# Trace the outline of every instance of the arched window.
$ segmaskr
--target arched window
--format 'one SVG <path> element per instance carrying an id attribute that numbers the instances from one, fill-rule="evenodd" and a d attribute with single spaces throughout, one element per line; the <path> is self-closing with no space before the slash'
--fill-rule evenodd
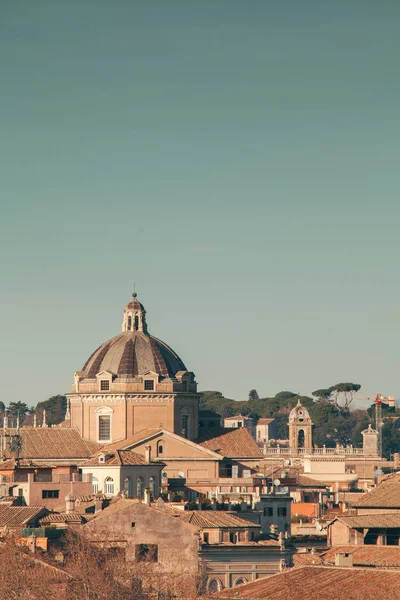
<path id="1" fill-rule="evenodd" d="M 305 436 L 303 428 L 298 431 L 298 448 L 304 448 L 305 442 Z"/>
<path id="2" fill-rule="evenodd" d="M 124 491 L 127 497 L 131 497 L 132 495 L 132 484 L 131 479 L 130 477 L 126 477 L 124 480 Z"/>
<path id="3" fill-rule="evenodd" d="M 113 478 L 109 477 L 108 476 L 105 480 L 105 494 L 108 495 L 114 495 L 114 482 Z"/>
<path id="4" fill-rule="evenodd" d="M 132 319 L 130 315 L 128 318 L 128 331 L 130 331 L 132 327 Z"/>
<path id="5" fill-rule="evenodd" d="M 160 456 L 164 454 L 164 447 L 163 442 L 159 441 L 157 445 L 157 456 Z"/>
<path id="6" fill-rule="evenodd" d="M 156 496 L 157 492 L 156 486 L 156 482 L 154 477 L 150 477 L 149 480 L 149 485 L 151 496 L 154 498 Z"/>
<path id="7" fill-rule="evenodd" d="M 135 316 L 135 331 L 138 331 L 139 327 L 139 320 L 138 316 Z"/>
<path id="8" fill-rule="evenodd" d="M 240 584 L 248 583 L 248 581 L 244 578 L 243 577 L 239 577 L 239 578 L 235 580 L 234 585 L 235 586 L 242 585 Z"/>
<path id="9" fill-rule="evenodd" d="M 141 499 L 143 498 L 144 486 L 144 482 L 143 477 L 139 476 L 136 481 L 136 493 L 137 497 Z"/>
<path id="10" fill-rule="evenodd" d="M 212 578 L 214 579 L 210 579 L 207 586 L 208 591 L 211 593 L 217 592 L 222 590 L 224 586 L 223 586 L 222 582 L 218 579 L 216 579 Z"/>
<path id="11" fill-rule="evenodd" d="M 92 477 L 92 492 L 93 494 L 97 494 L 98 492 L 98 479 L 96 477 Z"/>

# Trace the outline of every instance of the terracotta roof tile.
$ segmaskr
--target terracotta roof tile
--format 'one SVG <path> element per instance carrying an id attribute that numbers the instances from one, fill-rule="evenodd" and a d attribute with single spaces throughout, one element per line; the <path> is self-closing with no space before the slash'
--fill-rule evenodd
<path id="1" fill-rule="evenodd" d="M 136 465 L 143 465 L 148 464 L 146 461 L 145 456 L 132 450 L 113 450 L 108 452 L 104 449 L 103 451 L 96 454 L 96 456 L 85 462 L 82 466 L 90 466 L 117 465 L 129 466 Z M 105 459 L 104 463 L 99 463 L 99 457 L 103 452 L 105 455 Z M 155 464 L 160 465 L 160 461 L 152 461 L 149 463 L 155 465 Z"/>
<path id="2" fill-rule="evenodd" d="M 346 525 L 350 528 L 400 528 L 400 514 L 388 513 L 390 514 L 372 514 L 349 516 L 342 515 L 333 520 L 338 520 Z"/>
<path id="3" fill-rule="evenodd" d="M 260 529 L 260 526 L 252 522 L 239 517 L 235 513 L 224 511 L 215 511 L 212 510 L 208 511 L 183 511 L 180 518 L 185 521 L 194 525 L 200 529 L 207 528 L 219 528 L 223 527 L 238 528 L 255 528 Z"/>
<path id="4" fill-rule="evenodd" d="M 6 506 L 0 505 L 0 527 L 19 527 L 37 522 L 41 516 L 45 516 L 48 512 L 47 508 L 34 506 L 29 507 L 25 506 Z"/>
<path id="5" fill-rule="evenodd" d="M 246 428 L 234 428 L 212 439 L 201 442 L 200 445 L 207 449 L 218 453 L 223 456 L 231 458 L 263 458 L 262 452 Z"/>
<path id="6" fill-rule="evenodd" d="M 324 563 L 320 555 L 315 553 L 309 552 L 300 552 L 293 555 L 293 563 L 295 567 L 299 566 L 314 565 L 319 565 Z"/>
<path id="7" fill-rule="evenodd" d="M 80 523 L 85 522 L 85 518 L 81 514 L 77 513 L 51 513 L 39 521 L 41 525 L 49 523 Z"/>
<path id="8" fill-rule="evenodd" d="M 76 459 L 89 458 L 100 446 L 99 444 L 83 440 L 78 430 L 74 428 L 45 428 L 21 427 L 20 432 L 22 443 L 21 456 L 25 459 Z M 15 457 L 15 452 L 11 452 L 7 446 L 3 454 L 7 458 Z M 17 429 L 9 429 L 8 433 L 17 433 Z M 4 430 L 0 429 L 0 435 Z"/>
<path id="9" fill-rule="evenodd" d="M 218 598 L 256 600 L 265 600 L 269 598 L 276 600 L 338 600 L 338 598 L 345 598 L 353 600 L 378 599 L 389 598 L 393 600 L 400 600 L 400 572 L 390 570 L 363 568 L 345 568 L 321 566 L 303 566 L 285 570 L 278 574 L 263 578 L 251 583 L 242 585 L 217 593 L 214 597 Z"/>
<path id="10" fill-rule="evenodd" d="M 353 556 L 353 565 L 358 566 L 394 567 L 400 567 L 400 547 L 392 546 L 360 545 L 349 545 L 347 546 L 340 546 L 334 547 L 321 554 L 321 558 L 327 563 L 335 564 L 335 556 L 337 552 L 342 552 L 351 553 Z"/>
<path id="11" fill-rule="evenodd" d="M 400 477 L 397 473 L 381 482 L 375 489 L 368 493 L 363 495 L 358 502 L 354 503 L 353 507 L 386 508 L 400 508 Z"/>

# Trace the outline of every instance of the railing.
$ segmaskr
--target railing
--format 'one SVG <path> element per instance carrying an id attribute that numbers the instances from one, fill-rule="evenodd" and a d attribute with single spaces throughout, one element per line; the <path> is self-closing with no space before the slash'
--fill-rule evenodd
<path id="1" fill-rule="evenodd" d="M 91 482 L 92 474 L 83 474 L 75 473 L 73 474 L 55 474 L 48 476 L 46 475 L 34 474 L 34 479 L 32 480 L 36 483 L 47 483 L 45 482 L 53 483 L 86 482 L 86 483 Z"/>
<path id="2" fill-rule="evenodd" d="M 365 453 L 363 448 L 356 448 L 349 446 L 351 447 L 325 448 L 300 448 L 296 451 L 286 447 L 284 448 L 276 447 L 278 448 L 264 448 L 264 454 L 267 455 L 344 455 L 373 456 L 369 453 Z"/>

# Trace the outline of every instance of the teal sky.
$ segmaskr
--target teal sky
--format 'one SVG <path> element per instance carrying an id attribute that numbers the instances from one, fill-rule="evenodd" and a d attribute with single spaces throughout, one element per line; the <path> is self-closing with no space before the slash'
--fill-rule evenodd
<path id="1" fill-rule="evenodd" d="M 134 282 L 147 311 L 150 331 L 171 345 L 196 374 L 200 389 L 219 389 L 227 396 L 243 400 L 251 387 L 268 396 L 284 389 L 306 394 L 339 381 L 356 381 L 367 396 L 379 392 L 399 396 L 398 354 L 400 126 L 399 109 L 400 3 L 396 0 L 288 0 L 281 2 L 266 0 L 148 0 L 68 0 L 3 0 L 0 9 L 0 180 L 1 206 L 0 241 L 2 401 L 36 402 L 69 390 L 73 374 L 99 344 L 120 331 L 123 307 L 130 299 Z"/>

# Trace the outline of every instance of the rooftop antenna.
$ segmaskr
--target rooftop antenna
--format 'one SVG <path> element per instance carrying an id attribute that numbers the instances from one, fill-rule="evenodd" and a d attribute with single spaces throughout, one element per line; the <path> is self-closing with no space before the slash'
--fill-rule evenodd
<path id="1" fill-rule="evenodd" d="M 136 283 L 135 280 L 133 284 L 134 290 L 133 295 L 132 293 L 133 298 L 136 298 L 137 297 L 136 288 Z"/>

